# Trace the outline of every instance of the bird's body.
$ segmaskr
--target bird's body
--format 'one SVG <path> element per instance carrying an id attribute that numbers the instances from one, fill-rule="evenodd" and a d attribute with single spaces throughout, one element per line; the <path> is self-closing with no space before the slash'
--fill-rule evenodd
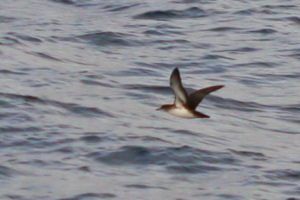
<path id="1" fill-rule="evenodd" d="M 223 85 L 212 86 L 210 87 L 198 90 L 188 95 L 183 86 L 181 82 L 180 74 L 178 69 L 176 68 L 175 68 L 172 73 L 170 79 L 170 86 L 172 90 L 175 95 L 175 99 L 174 104 L 162 105 L 159 109 L 159 110 L 163 110 L 173 115 L 184 118 L 209 118 L 209 116 L 195 110 L 198 105 L 206 95 L 223 87 L 225 86 Z"/>
<path id="2" fill-rule="evenodd" d="M 162 105 L 164 106 L 160 108 L 173 115 L 184 118 L 208 118 L 210 117 L 200 112 L 198 112 L 189 108 L 186 106 L 177 106 L 173 104 L 174 105 Z"/>

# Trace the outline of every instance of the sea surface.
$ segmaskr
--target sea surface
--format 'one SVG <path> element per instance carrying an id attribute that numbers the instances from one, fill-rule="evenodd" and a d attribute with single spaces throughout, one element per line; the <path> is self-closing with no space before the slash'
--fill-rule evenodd
<path id="1" fill-rule="evenodd" d="M 300 0 L 80 0 L 1 0 L 0 5 L 0 200 L 97 200 L 101 199 L 142 200 L 300 200 Z M 169 87 L 169 76 L 175 67 L 179 67 L 184 85 L 189 91 L 215 85 L 226 85 L 222 89 L 210 94 L 196 109 L 208 115 L 210 119 L 183 119 L 156 110 L 161 104 L 172 104 L 174 97 Z"/>

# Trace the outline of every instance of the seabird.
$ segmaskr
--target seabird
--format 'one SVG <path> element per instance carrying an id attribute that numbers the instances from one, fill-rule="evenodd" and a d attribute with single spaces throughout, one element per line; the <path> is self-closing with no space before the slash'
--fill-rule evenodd
<path id="1" fill-rule="evenodd" d="M 224 85 L 218 85 L 205 88 L 196 91 L 188 95 L 182 84 L 180 74 L 178 68 L 175 68 L 172 73 L 170 77 L 170 86 L 175 96 L 174 104 L 171 104 L 163 105 L 159 108 L 156 110 L 163 110 L 173 115 L 184 118 L 209 118 L 209 116 L 195 110 L 198 105 L 203 99 L 204 97 L 210 93 L 220 89 L 224 87 Z"/>

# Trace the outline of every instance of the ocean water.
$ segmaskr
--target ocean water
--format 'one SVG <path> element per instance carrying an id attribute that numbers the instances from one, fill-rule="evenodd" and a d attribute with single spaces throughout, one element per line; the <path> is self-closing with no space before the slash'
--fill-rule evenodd
<path id="1" fill-rule="evenodd" d="M 299 0 L 170 0 L 164 1 L 118 0 L 1 0 L 0 8 L 0 200 L 96 200 L 100 199 L 145 200 L 189 200 L 193 199 L 218 200 L 285 200 L 300 199 L 300 8 Z M 182 119 L 156 110 L 161 104 L 173 103 L 173 95 L 169 88 L 169 75 L 176 66 L 180 69 L 184 87 L 197 89 L 222 83 L 225 87 L 209 96 L 198 106 L 198 110 L 212 117 L 209 119 Z"/>

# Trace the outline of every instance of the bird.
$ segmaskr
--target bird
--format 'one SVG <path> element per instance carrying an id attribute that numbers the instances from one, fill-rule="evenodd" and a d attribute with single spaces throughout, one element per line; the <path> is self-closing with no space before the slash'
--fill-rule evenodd
<path id="1" fill-rule="evenodd" d="M 204 88 L 196 91 L 190 94 L 187 93 L 182 84 L 180 73 L 178 68 L 175 68 L 172 73 L 170 77 L 170 86 L 175 96 L 175 99 L 173 104 L 169 104 L 163 105 L 156 110 L 162 110 L 167 112 L 175 116 L 183 118 L 210 118 L 210 116 L 195 110 L 196 108 L 203 99 L 204 97 L 210 93 L 220 89 L 224 87 L 224 85 L 218 85 Z"/>

